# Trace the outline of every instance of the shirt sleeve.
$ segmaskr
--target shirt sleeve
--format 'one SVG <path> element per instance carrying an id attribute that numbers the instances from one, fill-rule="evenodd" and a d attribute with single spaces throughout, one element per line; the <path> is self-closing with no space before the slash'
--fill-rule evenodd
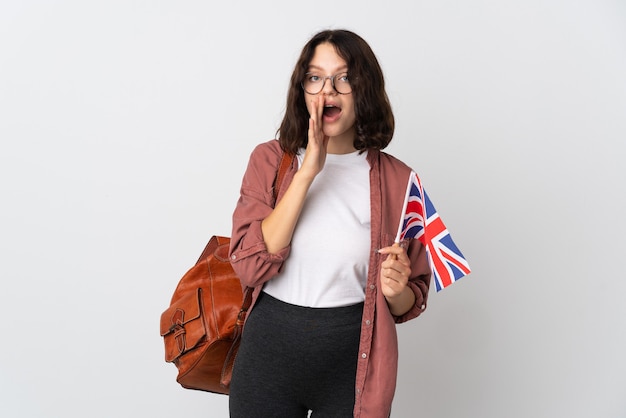
<path id="1" fill-rule="evenodd" d="M 254 287 L 261 285 L 279 273 L 285 260 L 290 252 L 290 245 L 275 254 L 268 253 L 263 237 L 260 223 L 273 211 L 274 201 L 273 186 L 282 154 L 277 141 L 271 141 L 255 148 L 251 155 L 243 178 L 238 201 L 233 214 L 233 223 L 229 253 L 232 267 L 240 278 L 243 286 Z"/>

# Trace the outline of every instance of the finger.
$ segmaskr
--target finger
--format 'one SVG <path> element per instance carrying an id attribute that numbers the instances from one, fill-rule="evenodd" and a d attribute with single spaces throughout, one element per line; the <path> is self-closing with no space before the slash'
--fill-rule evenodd
<path id="1" fill-rule="evenodd" d="M 306 99 L 306 106 L 309 114 L 311 118 L 317 117 L 317 104 L 318 98 L 315 96 Z"/>
<path id="2" fill-rule="evenodd" d="M 381 265 L 381 276 L 386 278 L 390 278 L 403 285 L 408 281 L 411 274 L 411 270 L 410 265 L 402 263 L 402 262 L 395 259 L 388 258 Z M 396 257 L 392 253 L 389 257 Z"/>
<path id="3" fill-rule="evenodd" d="M 381 282 L 383 293 L 387 296 L 394 296 L 401 293 L 406 285 L 403 283 L 397 280 L 392 277 L 382 277 Z"/>
<path id="4" fill-rule="evenodd" d="M 317 103 L 317 109 L 318 121 L 322 122 L 324 107 L 324 100 L 320 97 L 318 95 L 317 100 L 318 98 L 316 105 Z M 321 128 L 321 124 L 320 122 L 320 126 Z"/>
<path id="5" fill-rule="evenodd" d="M 402 247 L 400 252 L 396 254 L 397 260 L 403 264 L 405 266 L 409 266 L 410 264 L 410 260 L 406 251 L 404 248 L 403 249 Z"/>
<path id="6" fill-rule="evenodd" d="M 378 253 L 383 254 L 398 256 L 405 251 L 395 243 L 393 246 L 390 246 L 382 248 L 378 250 Z"/>
<path id="7" fill-rule="evenodd" d="M 315 140 L 316 125 L 316 121 L 315 119 L 312 115 L 309 119 L 309 123 L 308 132 L 309 143 L 310 143 Z"/>
<path id="8" fill-rule="evenodd" d="M 323 101 L 316 97 L 311 99 L 309 108 L 310 118 L 314 124 L 310 125 L 309 134 L 309 139 L 312 139 L 316 141 L 322 141 L 324 140 L 322 128 L 323 108 Z"/>
<path id="9" fill-rule="evenodd" d="M 311 116 L 309 120 L 308 138 L 308 142 L 307 149 L 318 149 L 320 140 L 319 139 L 320 135 L 319 134 L 319 124 L 315 116 Z"/>
<path id="10" fill-rule="evenodd" d="M 323 143 L 324 139 L 323 128 L 323 117 L 324 101 L 320 98 L 316 96 L 315 107 L 315 132 L 316 140 Z"/>
<path id="11" fill-rule="evenodd" d="M 387 269 L 387 276 L 401 283 L 407 281 L 410 275 L 411 271 L 408 267 L 400 263 L 396 262 L 396 263 Z"/>
<path id="12" fill-rule="evenodd" d="M 317 135 L 318 127 L 318 116 L 316 98 L 314 98 L 307 102 L 307 107 L 310 115 L 309 122 L 309 133 L 308 131 L 309 140 L 315 140 Z"/>
<path id="13" fill-rule="evenodd" d="M 399 282 L 402 280 L 400 272 L 396 270 L 391 268 L 388 268 L 384 270 L 383 277 L 387 280 L 388 284 L 390 282 Z"/>

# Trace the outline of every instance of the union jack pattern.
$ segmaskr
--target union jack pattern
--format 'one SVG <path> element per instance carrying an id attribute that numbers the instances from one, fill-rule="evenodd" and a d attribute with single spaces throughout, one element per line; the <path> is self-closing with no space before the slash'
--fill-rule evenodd
<path id="1" fill-rule="evenodd" d="M 470 273 L 470 269 L 468 263 L 452 239 L 450 234 L 422 186 L 420 179 L 415 172 L 411 172 L 408 183 L 404 206 L 400 221 L 396 242 L 411 238 L 418 239 L 426 248 L 437 292 Z"/>

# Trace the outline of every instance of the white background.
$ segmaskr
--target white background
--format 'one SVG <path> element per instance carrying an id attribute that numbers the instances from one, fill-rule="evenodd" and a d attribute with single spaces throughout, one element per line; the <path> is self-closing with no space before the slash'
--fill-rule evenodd
<path id="1" fill-rule="evenodd" d="M 5 417 L 227 417 L 227 397 L 182 389 L 175 381 L 176 367 L 165 363 L 158 322 L 180 277 L 194 263 L 210 234 L 230 234 L 230 218 L 249 153 L 256 144 L 274 137 L 284 109 L 287 82 L 303 44 L 319 29 L 344 27 L 358 32 L 371 44 L 383 67 L 397 122 L 396 136 L 388 150 L 416 169 L 449 229 L 471 264 L 474 273 L 441 292 L 431 294 L 428 312 L 416 320 L 399 326 L 401 359 L 393 417 L 549 418 L 626 417 L 626 325 L 624 254 L 626 99 L 626 5 L 622 0 L 414 1 L 261 2 L 251 1 L 0 1 L 0 7 L 0 365 L 0 416 Z"/>

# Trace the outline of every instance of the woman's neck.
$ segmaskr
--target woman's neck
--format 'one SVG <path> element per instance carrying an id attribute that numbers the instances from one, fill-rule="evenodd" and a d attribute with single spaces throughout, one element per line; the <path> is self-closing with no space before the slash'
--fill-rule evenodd
<path id="1" fill-rule="evenodd" d="M 347 154 L 356 151 L 356 149 L 354 146 L 354 135 L 347 136 L 331 137 L 329 141 L 327 149 L 327 153 L 332 154 Z"/>

